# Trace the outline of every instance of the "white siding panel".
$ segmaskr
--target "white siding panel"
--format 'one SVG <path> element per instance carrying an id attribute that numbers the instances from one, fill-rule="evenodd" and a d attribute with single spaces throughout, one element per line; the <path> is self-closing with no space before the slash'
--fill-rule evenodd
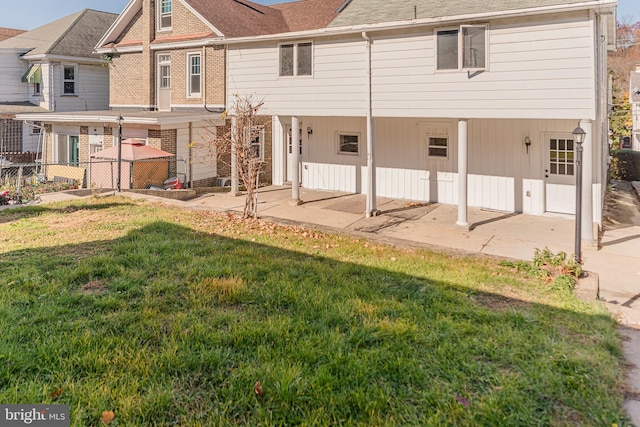
<path id="1" fill-rule="evenodd" d="M 322 164 L 315 163 L 303 162 L 302 172 L 303 188 L 356 193 L 356 167 L 352 165 Z"/>
<path id="2" fill-rule="evenodd" d="M 393 36 L 375 39 L 373 45 L 373 87 L 374 115 L 390 117 L 547 118 L 569 118 L 594 117 L 593 27 L 585 14 L 565 14 L 551 18 L 542 16 L 538 22 L 530 20 L 492 22 L 489 26 L 489 49 L 488 70 L 473 75 L 463 72 L 439 72 L 434 69 L 435 39 L 431 31 L 426 35 L 414 34 L 403 37 Z"/>
<path id="3" fill-rule="evenodd" d="M 285 116 L 289 115 L 312 116 L 364 116 L 366 77 L 364 41 L 360 39 L 339 41 L 314 41 L 314 68 L 312 77 L 279 78 L 278 73 L 278 46 L 274 43 L 241 48 L 230 46 L 228 52 L 228 103 L 235 94 L 251 97 L 265 101 L 263 113 Z"/>

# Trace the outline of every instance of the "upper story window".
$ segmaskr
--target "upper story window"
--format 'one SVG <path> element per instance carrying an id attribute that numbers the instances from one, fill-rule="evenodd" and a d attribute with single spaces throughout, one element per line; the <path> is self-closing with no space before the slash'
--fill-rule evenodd
<path id="1" fill-rule="evenodd" d="M 63 65 L 63 95 L 76 95 L 76 84 L 77 70 L 75 65 Z"/>
<path id="2" fill-rule="evenodd" d="M 188 97 L 201 97 L 201 54 L 199 53 L 187 54 L 188 78 Z"/>
<path id="3" fill-rule="evenodd" d="M 163 30 L 168 30 L 172 28 L 172 0 L 160 0 L 159 16 L 158 20 L 159 26 L 158 24 L 158 29 Z"/>
<path id="4" fill-rule="evenodd" d="M 279 75 L 284 77 L 289 76 L 311 76 L 313 68 L 313 44 L 310 42 L 305 42 L 303 43 L 293 43 L 280 45 L 279 56 Z"/>
<path id="5" fill-rule="evenodd" d="M 487 47 L 486 38 L 487 28 L 485 25 L 463 25 L 458 28 L 438 30 L 436 31 L 437 69 L 440 70 L 479 70 L 486 69 Z"/>

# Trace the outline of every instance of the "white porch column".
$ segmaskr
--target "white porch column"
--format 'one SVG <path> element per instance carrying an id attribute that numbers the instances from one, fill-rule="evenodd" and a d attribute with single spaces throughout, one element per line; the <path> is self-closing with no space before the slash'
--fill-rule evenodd
<path id="1" fill-rule="evenodd" d="M 458 226 L 465 227 L 469 227 L 468 218 L 468 208 L 467 204 L 468 196 L 467 184 L 468 180 L 468 122 L 465 118 L 458 121 L 458 205 L 458 219 L 456 223 Z"/>
<path id="2" fill-rule="evenodd" d="M 292 151 L 293 173 L 291 178 L 292 186 L 292 195 L 291 204 L 298 205 L 302 203 L 300 199 L 300 145 L 300 128 L 298 116 L 293 116 L 291 119 L 292 127 L 292 133 L 291 137 Z"/>
<path id="3" fill-rule="evenodd" d="M 372 56 L 371 47 L 372 41 L 367 35 L 364 31 L 362 35 L 366 43 L 367 57 L 367 111 L 366 115 L 367 123 L 367 191 L 366 198 L 365 217 L 369 218 L 377 215 L 376 198 L 377 198 L 376 183 L 375 154 L 375 137 L 374 133 L 375 125 L 373 115 L 372 92 L 372 75 L 371 60 Z"/>
<path id="4" fill-rule="evenodd" d="M 594 238 L 593 198 L 594 170 L 594 141 L 598 140 L 594 132 L 594 128 L 591 120 L 580 120 L 580 126 L 586 133 L 583 145 L 582 178 L 582 198 L 581 221 L 581 234 L 583 242 L 588 243 L 594 243 Z"/>
<path id="5" fill-rule="evenodd" d="M 365 217 L 369 218 L 375 216 L 377 212 L 376 201 L 376 180 L 375 157 L 375 147 L 374 124 L 374 118 L 368 113 L 367 122 L 367 184 L 366 207 Z"/>
<path id="6" fill-rule="evenodd" d="M 231 147 L 231 185 L 230 196 L 237 196 L 239 193 L 239 178 L 238 173 L 237 154 L 238 132 L 237 116 L 231 116 L 231 136 L 232 140 Z"/>

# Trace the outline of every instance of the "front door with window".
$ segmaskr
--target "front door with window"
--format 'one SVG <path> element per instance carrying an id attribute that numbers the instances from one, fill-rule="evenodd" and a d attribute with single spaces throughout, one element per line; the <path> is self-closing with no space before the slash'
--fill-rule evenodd
<path id="1" fill-rule="evenodd" d="M 547 138 L 546 142 L 545 165 L 545 179 L 546 211 L 556 213 L 575 214 L 576 208 L 575 168 L 575 144 L 571 136 L 552 136 Z"/>
<path id="2" fill-rule="evenodd" d="M 293 175 L 295 172 L 295 164 L 293 158 L 293 147 L 291 135 L 292 135 L 292 128 L 289 126 L 287 129 L 286 140 L 287 138 L 287 174 L 286 181 L 292 182 Z M 302 157 L 302 123 L 300 123 L 299 136 L 299 150 L 300 160 Z M 301 166 L 299 163 L 298 167 L 300 173 Z M 299 176 L 301 177 L 301 173 Z"/>
<path id="3" fill-rule="evenodd" d="M 157 75 L 158 97 L 158 111 L 171 111 L 171 59 L 169 54 L 160 54 L 158 57 L 158 71 Z"/>

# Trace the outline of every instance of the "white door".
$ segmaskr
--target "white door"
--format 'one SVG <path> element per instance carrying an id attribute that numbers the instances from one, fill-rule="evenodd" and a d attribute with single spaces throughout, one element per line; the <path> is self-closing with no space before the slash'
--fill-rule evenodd
<path id="1" fill-rule="evenodd" d="M 574 153 L 575 145 L 571 136 L 552 136 L 547 138 L 546 142 L 545 165 L 545 182 L 546 204 L 546 211 L 550 212 L 570 214 L 575 214 L 576 210 L 575 164 L 575 158 Z"/>
<path id="2" fill-rule="evenodd" d="M 287 146 L 287 174 L 286 181 L 292 182 L 293 175 L 295 170 L 295 163 L 293 159 L 293 148 L 291 135 L 292 135 L 292 127 L 288 125 L 286 134 Z M 300 123 L 299 136 L 299 154 L 301 160 L 302 158 L 302 123 Z M 301 180 L 301 166 L 302 165 L 298 164 L 299 175 Z"/>
<path id="3" fill-rule="evenodd" d="M 171 111 L 171 62 L 170 55 L 166 54 L 160 54 L 158 57 L 158 75 L 157 79 L 158 95 L 158 111 Z"/>

